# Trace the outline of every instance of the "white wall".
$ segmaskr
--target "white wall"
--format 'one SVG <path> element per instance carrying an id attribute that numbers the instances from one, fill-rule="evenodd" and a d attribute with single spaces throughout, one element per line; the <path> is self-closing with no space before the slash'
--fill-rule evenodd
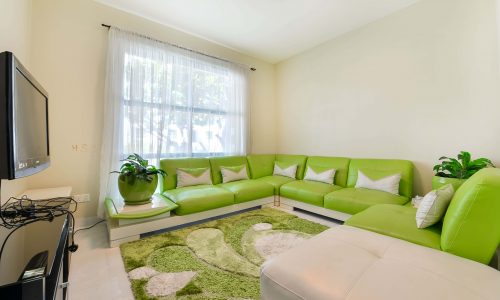
<path id="1" fill-rule="evenodd" d="M 30 187 L 40 187 L 72 185 L 74 193 L 90 193 L 92 201 L 79 206 L 78 216 L 92 216 L 96 214 L 96 200 L 98 196 L 99 156 L 100 156 L 105 70 L 105 59 L 107 40 L 107 29 L 102 27 L 101 23 L 109 24 L 198 50 L 256 67 L 257 71 L 251 73 L 251 94 L 252 116 L 251 120 L 252 138 L 252 153 L 276 152 L 275 102 L 274 65 L 243 55 L 224 47 L 120 11 L 89 0 L 44 0 L 33 2 L 33 50 L 32 54 L 33 66 L 32 71 L 49 93 L 49 111 L 52 166 L 47 170 L 30 178 Z M 75 151 L 73 145 L 85 146 L 87 150 Z"/>
<path id="2" fill-rule="evenodd" d="M 468 0 L 423 0 L 413 6 L 333 40 L 279 64 L 276 69 L 278 112 L 278 148 L 280 152 L 354 157 L 410 159 L 416 163 L 416 192 L 421 193 L 430 189 L 432 167 L 442 155 L 453 156 L 461 150 L 471 151 L 473 155 L 489 157 L 500 165 L 500 102 L 495 0 L 472 1 Z"/>
<path id="3" fill-rule="evenodd" d="M 30 67 L 30 55 L 31 27 L 31 0 L 0 0 L 0 52 L 7 51 L 12 51 L 25 67 Z M 24 262 L 24 256 L 19 254 L 19 249 L 23 249 L 24 243 L 24 229 L 21 229 L 12 235 L 4 250 L 0 267 L 0 285 L 15 279 L 20 275 L 8 270 L 18 270 Z M 28 179 L 19 179 L 10 181 L 2 180 L 0 190 L 0 205 L 11 197 L 18 195 L 28 188 Z M 0 243 L 3 242 L 9 231 L 0 227 Z"/>

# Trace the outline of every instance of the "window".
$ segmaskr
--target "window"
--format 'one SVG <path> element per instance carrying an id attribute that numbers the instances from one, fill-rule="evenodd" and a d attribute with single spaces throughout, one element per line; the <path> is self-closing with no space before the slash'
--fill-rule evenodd
<path id="1" fill-rule="evenodd" d="M 157 164 L 161 158 L 176 157 L 198 157 L 246 154 L 248 130 L 247 121 L 247 89 L 248 81 L 247 68 L 236 64 L 199 54 L 111 27 L 109 33 L 103 137 L 102 141 L 100 199 L 102 203 L 106 196 L 117 199 L 118 193 L 115 178 L 110 177 L 110 172 L 120 168 L 120 160 L 132 153 L 137 153 L 149 160 L 151 164 Z M 99 205 L 99 215 L 103 215 L 102 205 Z"/>
<path id="2" fill-rule="evenodd" d="M 131 153 L 141 153 L 145 158 L 154 159 L 169 157 L 203 157 L 245 153 L 246 139 L 245 127 L 246 119 L 244 105 L 236 103 L 237 90 L 242 83 L 242 76 L 230 68 L 203 61 L 193 61 L 185 57 L 163 60 L 125 53 L 123 79 L 123 147 L 121 151 L 125 155 Z"/>

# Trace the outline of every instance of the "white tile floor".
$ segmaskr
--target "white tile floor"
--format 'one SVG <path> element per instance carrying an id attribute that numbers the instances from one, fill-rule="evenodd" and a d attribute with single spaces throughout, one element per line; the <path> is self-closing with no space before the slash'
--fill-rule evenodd
<path id="1" fill-rule="evenodd" d="M 70 276 L 69 299 L 74 300 L 85 300 L 118 299 L 123 300 L 134 299 L 131 291 L 129 282 L 122 261 L 119 248 L 109 248 L 107 240 L 106 225 L 102 223 L 88 230 L 78 232 L 74 238 L 79 247 L 78 251 L 73 254 L 70 267 Z M 331 227 L 338 224 L 327 219 L 296 211 L 292 211 L 286 210 L 286 212 L 292 213 L 309 220 Z"/>

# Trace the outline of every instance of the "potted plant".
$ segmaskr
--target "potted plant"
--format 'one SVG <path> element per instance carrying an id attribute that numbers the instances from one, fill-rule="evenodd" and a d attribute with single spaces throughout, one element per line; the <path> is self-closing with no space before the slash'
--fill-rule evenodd
<path id="1" fill-rule="evenodd" d="M 148 161 L 144 159 L 139 155 L 134 153 L 123 160 L 123 163 L 119 171 L 111 172 L 120 174 L 118 178 L 118 185 L 119 191 L 124 200 L 125 204 L 134 205 L 149 203 L 151 201 L 151 197 L 155 192 L 158 182 L 158 175 L 166 176 L 166 172 L 152 165 L 148 165 Z"/>
<path id="2" fill-rule="evenodd" d="M 471 154 L 468 152 L 462 151 L 458 154 L 457 159 L 444 156 L 438 159 L 443 162 L 434 166 L 435 175 L 432 180 L 432 188 L 436 189 L 444 185 L 451 183 L 455 191 L 469 178 L 478 171 L 483 168 L 490 167 L 494 167 L 493 163 L 488 159 L 484 158 L 479 158 L 471 161 Z"/>

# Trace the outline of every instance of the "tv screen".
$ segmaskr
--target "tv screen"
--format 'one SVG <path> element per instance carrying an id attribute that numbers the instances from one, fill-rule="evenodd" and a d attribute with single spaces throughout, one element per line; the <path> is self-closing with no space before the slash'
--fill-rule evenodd
<path id="1" fill-rule="evenodd" d="M 48 126 L 48 94 L 34 78 L 10 52 L 2 52 L 0 56 L 0 103 L 3 108 L 0 112 L 0 143 L 0 179 L 13 179 L 28 176 L 41 171 L 50 165 Z"/>

